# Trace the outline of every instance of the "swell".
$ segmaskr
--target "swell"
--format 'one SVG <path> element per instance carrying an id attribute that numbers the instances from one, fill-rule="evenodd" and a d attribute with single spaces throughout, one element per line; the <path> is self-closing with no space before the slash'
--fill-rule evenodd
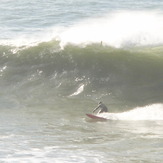
<path id="1" fill-rule="evenodd" d="M 129 103 L 146 104 L 158 102 L 162 102 L 163 88 L 162 70 L 163 68 L 163 55 L 162 57 L 163 47 L 151 47 L 128 49 L 119 49 L 99 44 L 91 44 L 83 47 L 70 44 L 61 49 L 60 42 L 53 40 L 53 41 L 41 43 L 38 45 L 31 47 L 24 47 L 17 49 L 15 47 L 5 46 L 0 46 L 0 70 L 1 80 L 0 84 L 4 95 L 6 91 L 9 94 L 14 94 L 19 97 L 26 96 L 36 99 L 43 99 L 55 97 L 67 97 L 72 94 L 82 86 L 83 90 L 75 95 L 79 97 L 90 98 L 92 99 L 117 100 Z"/>

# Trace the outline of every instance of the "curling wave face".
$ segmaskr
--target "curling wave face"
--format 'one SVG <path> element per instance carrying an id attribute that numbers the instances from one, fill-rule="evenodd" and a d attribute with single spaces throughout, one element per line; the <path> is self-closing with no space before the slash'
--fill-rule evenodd
<path id="1" fill-rule="evenodd" d="M 133 102 L 139 104 L 148 104 L 158 102 L 162 103 L 163 87 L 163 81 L 162 77 L 163 61 L 162 54 L 163 50 L 162 46 L 154 47 L 144 47 L 123 49 L 119 49 L 108 46 L 104 46 L 100 44 L 91 44 L 83 47 L 69 44 L 62 49 L 60 46 L 60 42 L 53 40 L 54 41 L 44 42 L 32 47 L 20 48 L 19 49 L 9 46 L 0 46 L 0 63 L 1 65 L 0 70 L 1 80 L 0 84 L 4 94 L 13 94 L 19 97 L 25 96 L 25 100 L 32 99 L 48 99 L 75 96 L 94 99 L 109 99 L 117 102 L 117 100 L 129 102 Z"/>

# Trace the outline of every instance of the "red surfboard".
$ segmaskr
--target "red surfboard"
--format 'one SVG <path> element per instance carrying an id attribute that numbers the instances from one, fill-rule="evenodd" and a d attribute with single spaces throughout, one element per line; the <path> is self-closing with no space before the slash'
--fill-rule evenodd
<path id="1" fill-rule="evenodd" d="M 108 119 L 101 117 L 91 114 L 85 114 L 90 118 L 96 120 L 104 121 L 108 120 Z"/>

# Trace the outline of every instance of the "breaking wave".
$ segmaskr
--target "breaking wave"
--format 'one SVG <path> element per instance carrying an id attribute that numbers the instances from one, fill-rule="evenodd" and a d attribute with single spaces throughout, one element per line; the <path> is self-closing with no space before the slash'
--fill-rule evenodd
<path id="1" fill-rule="evenodd" d="M 35 102 L 46 99 L 53 101 L 52 98 L 68 97 L 89 98 L 93 100 L 97 100 L 102 99 L 107 102 L 120 104 L 116 101 L 120 101 L 125 105 L 130 103 L 134 103 L 142 105 L 159 102 L 162 103 L 163 87 L 163 81 L 162 77 L 163 61 L 162 54 L 163 50 L 163 46 L 153 47 L 130 48 L 126 49 L 115 48 L 108 46 L 104 46 L 100 44 L 90 44 L 84 47 L 71 44 L 68 44 L 63 50 L 60 46 L 60 42 L 53 40 L 53 41 L 41 43 L 33 47 L 19 48 L 19 49 L 9 46 L 0 46 L 0 71 L 1 81 L 0 81 L 2 93 L 3 95 L 7 94 L 11 96 L 13 94 L 22 100 L 26 99 L 28 103 L 32 99 L 37 99 Z"/>
<path id="2" fill-rule="evenodd" d="M 45 29 L 43 33 L 33 33 L 22 38 L 18 37 L 12 40 L 0 40 L 0 75 L 1 79 L 0 84 L 2 92 L 2 96 L 11 96 L 14 102 L 13 98 L 20 99 L 19 102 L 27 103 L 32 100 L 36 103 L 41 101 L 45 102 L 48 98 L 48 102 L 54 102 L 53 99 L 62 97 L 71 98 L 84 98 L 96 101 L 101 99 L 110 104 L 116 103 L 119 107 L 129 105 L 134 103 L 136 106 L 143 105 L 148 105 L 154 103 L 162 103 L 163 89 L 163 81 L 162 77 L 163 63 L 163 34 L 162 30 L 163 26 L 163 17 L 161 11 L 118 11 L 102 16 L 104 17 L 87 19 L 66 27 L 53 27 Z"/>
<path id="3" fill-rule="evenodd" d="M 161 10 L 147 10 L 141 11 L 117 10 L 119 11 L 110 12 L 99 17 L 95 16 L 92 18 L 82 19 L 71 24 L 63 25 L 56 25 L 51 27 L 47 27 L 43 29 L 32 29 L 28 32 L 24 31 L 12 34 L 10 39 L 6 38 L 0 39 L 0 44 L 19 46 L 26 45 L 30 46 L 35 45 L 42 42 L 48 42 L 53 39 L 60 41 L 60 45 L 63 47 L 69 43 L 77 45 L 86 45 L 94 43 L 102 43 L 106 45 L 118 48 L 128 47 L 143 46 L 153 46 L 163 44 L 163 34 L 162 30 L 163 26 L 163 15 Z M 12 33 L 12 31 L 9 27 L 10 32 Z"/>
<path id="4" fill-rule="evenodd" d="M 95 43 L 103 42 L 104 44 L 120 48 L 122 47 L 141 46 L 154 45 L 163 44 L 163 34 L 162 30 L 163 26 L 163 17 L 161 12 L 151 11 L 117 11 L 104 16 L 99 18 L 89 19 L 86 20 L 78 23 L 69 28 L 66 28 L 59 37 L 61 38 L 62 42 L 63 45 L 68 43 L 79 44 Z"/>

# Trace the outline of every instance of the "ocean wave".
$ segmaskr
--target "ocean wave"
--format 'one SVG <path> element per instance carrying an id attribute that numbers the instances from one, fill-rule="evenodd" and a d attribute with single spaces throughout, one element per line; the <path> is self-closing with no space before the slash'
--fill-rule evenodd
<path id="1" fill-rule="evenodd" d="M 0 46 L 0 62 L 1 64 L 0 69 L 1 83 L 2 91 L 4 87 L 4 92 L 13 92 L 19 96 L 23 96 L 29 94 L 38 98 L 40 96 L 57 97 L 61 96 L 68 97 L 81 97 L 97 99 L 104 98 L 102 99 L 118 100 L 139 103 L 143 104 L 144 103 L 162 102 L 163 88 L 162 72 L 163 64 L 162 53 L 163 49 L 161 46 L 157 47 L 134 48 L 125 49 L 115 48 L 108 46 L 104 46 L 100 44 L 91 44 L 83 47 L 70 44 L 63 49 L 60 46 L 60 42 L 53 40 L 53 41 L 41 43 L 36 46 L 14 49 L 16 47 L 4 46 Z"/>

